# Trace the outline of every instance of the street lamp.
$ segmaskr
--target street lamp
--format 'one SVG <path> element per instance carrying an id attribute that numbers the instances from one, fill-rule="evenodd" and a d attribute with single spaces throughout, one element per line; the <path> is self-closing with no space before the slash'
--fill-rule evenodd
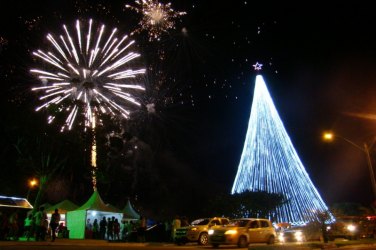
<path id="1" fill-rule="evenodd" d="M 333 133 L 334 132 L 324 132 L 323 135 L 323 140 L 326 141 L 330 142 L 334 140 L 336 138 L 340 138 L 360 150 L 366 154 L 367 163 L 369 170 L 370 174 L 371 182 L 374 198 L 375 201 L 376 199 L 376 182 L 375 178 L 374 171 L 370 155 L 370 150 L 374 144 L 376 140 L 376 137 L 370 145 L 367 145 L 367 143 L 364 143 L 363 146 L 359 146 L 359 145 L 346 138 Z"/>
<path id="2" fill-rule="evenodd" d="M 28 185 L 29 187 L 26 199 L 29 200 L 30 193 L 32 189 L 33 188 L 38 185 L 38 181 L 34 178 L 30 180 L 29 179 Z"/>

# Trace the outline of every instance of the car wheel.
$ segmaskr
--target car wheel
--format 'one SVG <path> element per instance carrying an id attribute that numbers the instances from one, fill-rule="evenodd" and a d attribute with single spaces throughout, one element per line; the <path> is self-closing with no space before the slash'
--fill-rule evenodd
<path id="1" fill-rule="evenodd" d="M 198 240 L 199 245 L 207 245 L 208 243 L 208 234 L 206 233 L 201 233 Z"/>
<path id="2" fill-rule="evenodd" d="M 212 244 L 213 248 L 218 248 L 219 246 L 219 244 Z"/>
<path id="3" fill-rule="evenodd" d="M 275 243 L 275 237 L 272 235 L 271 235 L 268 240 L 267 243 L 268 244 L 270 245 Z"/>
<path id="4" fill-rule="evenodd" d="M 238 241 L 238 247 L 243 248 L 247 247 L 248 245 L 247 238 L 245 236 L 241 236 Z"/>

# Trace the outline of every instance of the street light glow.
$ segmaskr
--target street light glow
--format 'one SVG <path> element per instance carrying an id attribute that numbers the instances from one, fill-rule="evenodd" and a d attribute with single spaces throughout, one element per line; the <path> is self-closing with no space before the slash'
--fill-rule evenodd
<path id="1" fill-rule="evenodd" d="M 33 179 L 29 181 L 29 185 L 31 188 L 37 185 L 38 183 L 36 179 Z"/>
<path id="2" fill-rule="evenodd" d="M 324 132 L 323 135 L 323 139 L 326 141 L 332 141 L 334 138 L 334 134 L 331 132 Z"/>
<path id="3" fill-rule="evenodd" d="M 323 140 L 329 142 L 334 140 L 334 137 L 340 138 L 354 147 L 365 153 L 370 176 L 374 198 L 376 201 L 376 181 L 374 171 L 370 154 L 370 150 L 374 145 L 376 141 L 376 137 L 374 138 L 372 143 L 369 146 L 366 142 L 362 144 L 364 145 L 359 145 L 351 140 L 339 135 L 335 134 L 331 132 L 324 132 L 323 135 Z"/>

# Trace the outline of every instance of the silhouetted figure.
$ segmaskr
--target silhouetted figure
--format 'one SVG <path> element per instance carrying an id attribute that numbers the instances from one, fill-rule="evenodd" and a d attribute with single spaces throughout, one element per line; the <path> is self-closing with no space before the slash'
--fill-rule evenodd
<path id="1" fill-rule="evenodd" d="M 142 216 L 141 216 L 139 220 L 139 225 L 137 226 L 139 226 L 137 231 L 138 235 L 138 241 L 144 243 L 142 242 L 146 242 L 146 218 Z"/>
<path id="2" fill-rule="evenodd" d="M 175 216 L 174 220 L 172 221 L 171 228 L 171 236 L 173 243 L 175 240 L 175 234 L 177 229 L 181 227 L 181 221 L 179 217 L 180 216 Z"/>
<path id="3" fill-rule="evenodd" d="M 19 230 L 18 221 L 18 213 L 16 210 L 14 213 L 13 212 L 9 218 L 9 234 L 8 236 L 10 240 L 18 240 L 18 234 Z"/>
<path id="4" fill-rule="evenodd" d="M 107 225 L 107 240 L 111 240 L 109 239 L 113 240 L 113 223 L 114 221 L 110 218 L 108 218 Z"/>
<path id="5" fill-rule="evenodd" d="M 105 239 L 107 224 L 106 217 L 103 217 L 99 224 L 100 239 Z"/>
<path id="6" fill-rule="evenodd" d="M 115 240 L 120 240 L 120 222 L 119 224 L 118 219 L 114 219 L 116 220 L 113 223 L 114 241 Z"/>
<path id="7" fill-rule="evenodd" d="M 56 230 L 59 225 L 61 217 L 58 211 L 58 209 L 55 209 L 54 213 L 51 216 L 50 224 L 51 232 L 51 241 L 54 242 L 56 238 Z"/>
<path id="8" fill-rule="evenodd" d="M 99 232 L 99 228 L 98 221 L 97 219 L 94 219 L 92 230 L 93 234 L 93 239 L 98 239 Z"/>
<path id="9" fill-rule="evenodd" d="M 30 214 L 25 218 L 24 223 L 24 235 L 27 239 L 28 242 L 30 238 L 31 237 L 33 232 L 34 222 L 32 214 Z"/>
<path id="10" fill-rule="evenodd" d="M 45 212 L 44 211 L 44 207 L 40 207 L 39 210 L 34 216 L 36 231 L 36 241 L 43 240 L 45 240 L 45 236 L 47 228 L 46 227 L 47 216 Z"/>

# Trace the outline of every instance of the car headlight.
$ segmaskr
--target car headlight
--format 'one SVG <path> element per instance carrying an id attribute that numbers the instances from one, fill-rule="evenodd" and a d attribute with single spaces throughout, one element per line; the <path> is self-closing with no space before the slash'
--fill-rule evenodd
<path id="1" fill-rule="evenodd" d="M 301 237 L 302 236 L 302 232 L 301 231 L 297 231 L 296 233 L 295 231 L 295 237 Z"/>
<path id="2" fill-rule="evenodd" d="M 348 231 L 353 232 L 357 229 L 356 228 L 354 225 L 348 225 L 347 228 Z"/>
<path id="3" fill-rule="evenodd" d="M 303 233 L 300 231 L 296 231 L 294 235 L 296 240 L 300 242 L 303 241 Z"/>
<path id="4" fill-rule="evenodd" d="M 281 232 L 278 236 L 279 241 L 284 242 L 285 238 L 284 240 L 284 234 L 282 233 Z"/>
<path id="5" fill-rule="evenodd" d="M 211 235 L 215 232 L 214 231 L 213 229 L 209 229 L 208 232 L 209 235 Z"/>
<path id="6" fill-rule="evenodd" d="M 237 234 L 237 230 L 228 230 L 224 233 L 227 235 L 232 235 Z"/>

